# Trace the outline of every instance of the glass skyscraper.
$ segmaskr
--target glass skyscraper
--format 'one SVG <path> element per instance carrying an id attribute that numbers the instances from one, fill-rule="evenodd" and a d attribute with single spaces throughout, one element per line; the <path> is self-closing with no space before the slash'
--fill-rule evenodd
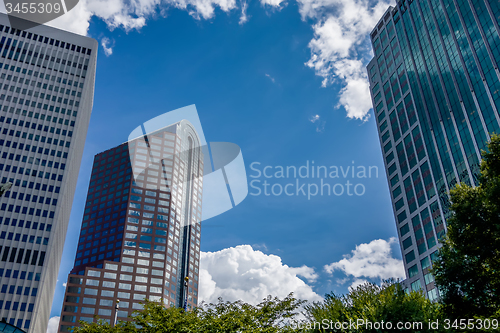
<path id="1" fill-rule="evenodd" d="M 23 31 L 11 27 L 7 15 L 0 13 L 0 183 L 13 183 L 12 188 L 0 198 L 0 319 L 29 332 L 46 332 L 70 215 L 71 208 L 92 108 L 98 43 L 95 40 L 46 26 L 39 26 Z"/>
<path id="2" fill-rule="evenodd" d="M 144 299 L 160 302 L 165 305 L 190 308 L 197 305 L 199 268 L 201 207 L 203 180 L 203 153 L 196 130 L 186 119 L 125 143 L 95 156 L 74 266 L 68 278 L 60 322 L 60 332 L 67 332 L 81 320 L 89 322 L 95 321 L 95 315 L 111 324 L 116 320 L 126 320 L 133 311 L 142 309 Z"/>
<path id="3" fill-rule="evenodd" d="M 481 150 L 485 149 L 491 133 L 500 133 L 500 74 L 498 66 L 500 59 L 500 39 L 499 34 L 500 2 L 491 0 L 403 0 L 388 9 L 371 33 L 374 57 L 367 67 L 369 75 L 372 100 L 392 199 L 393 206 L 406 272 L 408 287 L 414 290 L 423 290 L 431 300 L 436 299 L 439 294 L 429 269 L 437 252 L 439 239 L 446 233 L 446 220 L 450 214 L 449 190 L 460 182 L 473 186 L 478 185 L 479 164 L 481 159 Z"/>

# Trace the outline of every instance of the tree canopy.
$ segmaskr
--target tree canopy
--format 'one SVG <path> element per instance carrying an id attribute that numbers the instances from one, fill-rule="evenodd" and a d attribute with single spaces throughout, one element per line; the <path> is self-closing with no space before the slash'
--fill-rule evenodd
<path id="1" fill-rule="evenodd" d="M 441 300 L 445 314 L 451 318 L 469 318 L 498 316 L 500 307 L 500 136 L 494 134 L 488 146 L 488 152 L 483 152 L 483 159 L 481 165 L 480 185 L 474 188 L 460 183 L 450 193 L 452 214 L 447 223 L 447 234 L 443 242 L 439 258 L 434 265 L 434 272 L 441 295 Z"/>
<path id="2" fill-rule="evenodd" d="M 146 301 L 143 310 L 135 312 L 128 322 L 121 321 L 114 327 L 102 320 L 95 323 L 80 322 L 80 326 L 74 328 L 73 333 L 159 333 L 163 332 L 176 333 L 192 333 L 196 332 L 219 333 L 250 332 L 277 333 L 283 333 L 291 331 L 291 322 L 298 314 L 299 308 L 305 302 L 295 299 L 292 293 L 282 300 L 276 297 L 269 296 L 256 306 L 240 301 L 231 302 L 220 299 L 217 303 L 203 304 L 189 311 L 174 307 L 166 308 L 159 303 Z"/>
<path id="3" fill-rule="evenodd" d="M 385 282 L 380 286 L 368 282 L 350 290 L 349 294 L 343 295 L 327 294 L 324 302 L 318 302 L 305 306 L 308 320 L 300 325 L 304 328 L 309 328 L 309 332 L 381 332 L 403 330 L 397 328 L 398 323 L 412 325 L 411 331 L 428 332 L 441 332 L 437 329 L 429 329 L 428 323 L 439 319 L 439 304 L 427 300 L 421 292 L 406 293 L 400 283 L 390 280 Z M 341 327 L 341 323 L 360 323 L 360 325 L 345 325 Z M 383 322 L 383 326 L 376 326 Z M 312 326 L 316 323 L 316 327 Z"/>

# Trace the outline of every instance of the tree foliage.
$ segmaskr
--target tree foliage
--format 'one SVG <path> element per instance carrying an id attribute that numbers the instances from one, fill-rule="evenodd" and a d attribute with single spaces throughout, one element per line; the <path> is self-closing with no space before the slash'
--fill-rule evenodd
<path id="1" fill-rule="evenodd" d="M 450 192 L 452 216 L 447 221 L 447 234 L 443 243 L 438 261 L 434 265 L 434 272 L 441 294 L 444 313 L 451 318 L 461 318 L 490 317 L 499 314 L 500 304 L 500 136 L 494 134 L 488 146 L 489 152 L 483 152 L 483 159 L 481 165 L 480 185 L 475 189 L 462 183 Z"/>
<path id="2" fill-rule="evenodd" d="M 95 323 L 89 323 L 84 321 L 80 321 L 80 326 L 73 328 L 72 332 L 83 333 L 133 333 L 137 331 L 134 331 L 135 327 L 128 322 L 120 322 L 114 327 L 105 321 L 100 319 Z"/>
<path id="3" fill-rule="evenodd" d="M 334 294 L 327 294 L 324 302 L 318 302 L 306 306 L 306 312 L 309 322 L 303 322 L 300 326 L 304 328 L 309 328 L 311 332 L 382 332 L 395 330 L 398 322 L 404 323 L 413 322 L 423 323 L 421 332 L 439 332 L 439 330 L 428 328 L 428 322 L 439 319 L 439 304 L 427 300 L 421 292 L 406 293 L 398 282 L 389 279 L 380 286 L 368 282 L 350 290 L 349 294 L 338 296 Z M 336 328 L 334 323 L 358 323 L 358 319 L 366 323 L 386 323 L 390 322 L 393 329 L 377 329 L 368 325 L 363 325 L 352 327 Z"/>
<path id="4" fill-rule="evenodd" d="M 196 332 L 219 333 L 250 332 L 277 333 L 283 333 L 291 331 L 291 322 L 298 314 L 298 310 L 304 302 L 296 299 L 290 294 L 282 300 L 269 296 L 256 306 L 240 301 L 230 302 L 219 299 L 218 303 L 203 304 L 199 307 L 189 311 L 174 307 L 166 308 L 159 303 L 146 301 L 142 311 L 136 311 L 128 322 L 119 322 L 117 326 L 113 327 L 102 320 L 97 323 L 90 323 L 80 322 L 81 326 L 74 328 L 73 333 L 115 333 L 119 332 L 130 333 L 192 333 Z"/>

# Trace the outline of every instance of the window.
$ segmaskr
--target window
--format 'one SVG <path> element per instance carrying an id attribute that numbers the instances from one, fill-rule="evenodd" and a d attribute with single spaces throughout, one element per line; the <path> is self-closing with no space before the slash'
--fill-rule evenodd
<path id="1" fill-rule="evenodd" d="M 434 251 L 436 252 L 433 252 L 430 256 L 432 262 L 436 262 L 434 261 L 438 260 L 439 256 L 438 255 L 438 251 Z"/>
<path id="2" fill-rule="evenodd" d="M 425 258 L 421 260 L 421 265 L 423 270 L 424 270 L 429 267 L 430 267 L 430 262 L 429 257 L 425 257 Z"/>
<path id="3" fill-rule="evenodd" d="M 126 311 L 117 311 L 117 317 L 121 317 L 125 318 L 128 317 L 128 312 Z M 120 303 L 120 306 L 122 306 L 122 303 Z"/>
<path id="4" fill-rule="evenodd" d="M 433 301 L 437 299 L 438 297 L 437 288 L 434 288 L 428 292 L 428 297 L 430 301 Z"/>
<path id="5" fill-rule="evenodd" d="M 157 267 L 162 268 L 164 267 L 164 263 L 162 262 L 153 261 L 153 267 Z M 158 258 L 161 259 L 165 259 L 163 258 Z M 157 255 L 156 253 L 155 256 Z"/>
<path id="6" fill-rule="evenodd" d="M 111 310 L 107 309 L 99 309 L 98 314 L 98 315 L 107 316 L 111 316 Z"/>
<path id="7" fill-rule="evenodd" d="M 84 314 L 93 314 L 95 313 L 95 309 L 94 308 L 82 307 L 81 309 L 81 313 Z"/>
<path id="8" fill-rule="evenodd" d="M 150 288 L 150 293 L 160 293 L 162 292 L 162 288 L 158 287 L 150 287 L 149 290 Z"/>
<path id="9" fill-rule="evenodd" d="M 420 291 L 422 289 L 420 280 L 417 280 L 411 284 L 411 287 L 412 291 Z"/>
<path id="10" fill-rule="evenodd" d="M 408 223 L 406 224 L 402 227 L 400 229 L 400 233 L 401 237 L 407 234 L 409 231 L 410 230 L 409 227 Z"/>
<path id="11" fill-rule="evenodd" d="M 151 283 L 153 284 L 157 284 L 161 285 L 162 283 L 162 279 L 155 278 L 151 278 Z"/>
<path id="12" fill-rule="evenodd" d="M 152 271 L 152 275 L 163 276 L 163 271 L 154 269 Z"/>
<path id="13" fill-rule="evenodd" d="M 149 280 L 145 277 L 140 276 L 136 276 L 135 279 L 136 282 L 143 283 L 147 283 L 148 281 Z"/>
<path id="14" fill-rule="evenodd" d="M 97 299 L 93 298 L 84 297 L 83 300 L 83 304 L 94 305 L 96 304 L 96 300 Z"/>
<path id="15" fill-rule="evenodd" d="M 84 294 L 88 295 L 92 295 L 96 296 L 97 294 L 97 289 L 87 288 L 85 288 Z"/>
<path id="16" fill-rule="evenodd" d="M 109 307 L 113 306 L 113 302 L 112 300 L 102 299 L 101 299 L 99 304 L 102 306 L 109 306 Z"/>
<path id="17" fill-rule="evenodd" d="M 132 281 L 132 275 L 122 274 L 120 276 L 120 280 L 128 281 Z"/>
<path id="18" fill-rule="evenodd" d="M 410 279 L 411 278 L 417 275 L 418 273 L 418 269 L 417 265 L 416 265 L 412 266 L 412 267 L 408 269 L 408 273 Z"/>
<path id="19" fill-rule="evenodd" d="M 136 310 L 142 310 L 144 309 L 144 305 L 139 303 L 133 303 L 132 308 Z"/>
<path id="20" fill-rule="evenodd" d="M 102 290 L 101 292 L 101 296 L 108 297 L 114 297 L 114 291 L 106 290 Z M 113 289 L 114 287 L 114 282 L 113 284 Z"/>
<path id="21" fill-rule="evenodd" d="M 136 269 L 136 273 L 141 274 L 148 274 L 149 270 L 150 269 L 138 267 Z"/>
<path id="22" fill-rule="evenodd" d="M 99 280 L 87 279 L 86 282 L 87 285 L 96 286 L 100 285 L 99 284 Z"/>
<path id="23" fill-rule="evenodd" d="M 407 238 L 403 241 L 402 245 L 403 243 L 403 249 L 405 250 L 412 245 L 412 243 L 411 236 Z"/>
<path id="24" fill-rule="evenodd" d="M 415 254 L 413 250 L 412 251 L 405 255 L 405 260 L 407 264 L 411 263 L 414 259 L 415 261 Z"/>
<path id="25" fill-rule="evenodd" d="M 153 237 L 149 236 L 141 235 L 140 238 L 141 241 L 150 242 L 151 242 L 152 238 Z"/>
<path id="26" fill-rule="evenodd" d="M 130 299 L 130 293 L 122 292 L 118 292 L 117 297 L 120 299 Z M 120 303 L 120 307 L 124 307 L 122 303 Z M 128 304 L 128 302 L 123 302 L 126 303 Z"/>
<path id="27" fill-rule="evenodd" d="M 401 199 L 396 202 L 395 205 L 396 211 L 398 211 L 404 206 L 404 202 L 402 197 Z"/>
<path id="28" fill-rule="evenodd" d="M 390 182 L 392 187 L 393 186 L 396 185 L 399 181 L 399 176 L 396 174 L 391 180 Z"/>
<path id="29" fill-rule="evenodd" d="M 115 282 L 107 281 L 103 281 L 103 287 L 110 288 L 115 288 Z"/>
<path id="30" fill-rule="evenodd" d="M 145 285 L 135 285 L 134 288 L 134 290 L 139 291 L 141 291 L 146 292 L 147 288 L 147 286 Z M 134 299 L 136 299 L 136 296 L 139 296 L 137 295 L 138 294 L 134 295 Z"/>
<path id="31" fill-rule="evenodd" d="M 119 289 L 130 290 L 131 290 L 131 285 L 129 284 L 123 283 L 119 283 Z"/>
<path id="32" fill-rule="evenodd" d="M 394 199 L 398 197 L 402 192 L 401 188 L 399 185 L 392 193 Z"/>
<path id="33" fill-rule="evenodd" d="M 133 299 L 136 300 L 145 300 L 146 296 L 147 295 L 141 294 L 134 294 Z"/>
<path id="34" fill-rule="evenodd" d="M 97 271 L 93 271 L 89 270 L 88 272 L 88 276 L 96 277 L 100 277 L 101 273 L 102 272 Z M 88 255 L 88 253 L 87 253 L 88 251 L 86 251 L 86 255 Z M 87 284 L 89 284 L 88 281 Z"/>

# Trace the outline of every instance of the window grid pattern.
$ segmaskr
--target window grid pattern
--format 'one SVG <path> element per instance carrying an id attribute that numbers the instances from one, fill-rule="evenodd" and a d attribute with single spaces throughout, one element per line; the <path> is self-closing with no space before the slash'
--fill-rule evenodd
<path id="1" fill-rule="evenodd" d="M 85 37 L 76 37 L 56 29 L 40 26 L 25 32 L 9 27 L 7 15 L 0 14 L 0 182 L 13 182 L 13 187 L 0 198 L 0 316 L 10 323 L 30 332 L 44 330 L 48 321 L 49 310 L 45 304 L 51 303 L 56 282 L 54 272 L 59 266 L 59 244 L 63 242 L 69 217 L 66 208 L 66 200 L 60 196 L 72 197 L 73 186 L 70 177 L 75 177 L 71 167 L 80 160 L 83 146 L 75 141 L 86 129 L 91 110 L 96 53 L 93 41 Z M 68 38 L 74 43 L 67 43 Z M 81 43 L 89 46 L 75 45 Z"/>
<path id="2" fill-rule="evenodd" d="M 144 299 L 160 302 L 165 306 L 182 306 L 186 296 L 188 307 L 197 306 L 200 250 L 200 233 L 203 157 L 199 149 L 191 150 L 183 142 L 189 142 L 185 129 L 186 125 L 181 122 L 96 155 L 91 176 L 74 267 L 69 275 L 59 330 L 66 333 L 81 320 L 92 322 L 95 314 L 109 323 L 116 317 L 124 321 L 133 311 L 142 309 Z M 190 155 L 197 169 L 191 171 L 196 177 L 188 177 L 188 161 Z M 186 291 L 184 285 L 184 276 L 190 277 Z M 114 307 L 119 300 L 119 309 Z"/>
<path id="3" fill-rule="evenodd" d="M 424 289 L 430 299 L 436 299 L 439 294 L 428 271 L 439 244 L 438 240 L 446 233 L 445 219 L 449 216 L 449 202 L 448 191 L 460 181 L 473 186 L 478 184 L 480 153 L 489 137 L 489 132 L 500 132 L 499 106 L 500 76 L 498 65 L 500 41 L 498 15 L 500 7 L 496 2 L 486 1 L 427 0 L 421 1 L 400 0 L 395 7 L 390 7 L 371 34 L 374 53 L 374 57 L 367 68 L 370 81 L 372 100 L 391 192 L 395 216 L 398 227 L 407 276 L 407 285 L 413 289 Z"/>

